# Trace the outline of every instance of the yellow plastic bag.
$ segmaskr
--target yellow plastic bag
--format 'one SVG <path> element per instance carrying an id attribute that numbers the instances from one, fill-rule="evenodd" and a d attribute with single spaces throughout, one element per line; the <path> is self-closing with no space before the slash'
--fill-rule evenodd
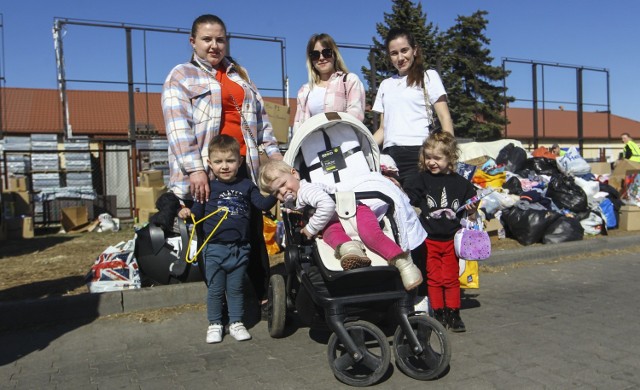
<path id="1" fill-rule="evenodd" d="M 479 288 L 479 275 L 478 262 L 474 260 L 459 260 L 460 274 L 459 279 L 461 288 L 470 289 L 475 289 Z"/>
<path id="2" fill-rule="evenodd" d="M 280 247 L 277 242 L 276 237 L 277 225 L 277 221 L 263 215 L 263 234 L 268 254 L 271 255 L 276 254 L 280 252 Z"/>

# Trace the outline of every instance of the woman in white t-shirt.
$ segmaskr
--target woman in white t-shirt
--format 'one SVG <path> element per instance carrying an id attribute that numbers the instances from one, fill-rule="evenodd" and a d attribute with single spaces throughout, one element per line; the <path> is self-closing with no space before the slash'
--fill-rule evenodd
<path id="1" fill-rule="evenodd" d="M 422 52 L 411 33 L 406 30 L 393 28 L 389 31 L 385 40 L 385 45 L 392 64 L 398 70 L 398 74 L 384 80 L 379 87 L 372 110 L 381 113 L 380 127 L 374 134 L 375 141 L 381 145 L 384 153 L 388 154 L 394 159 L 399 170 L 399 181 L 403 186 L 406 179 L 417 172 L 420 146 L 431 131 L 433 123 L 433 111 L 437 115 L 443 131 L 454 134 L 452 119 L 448 108 L 446 92 L 437 71 L 429 69 L 425 71 Z"/>

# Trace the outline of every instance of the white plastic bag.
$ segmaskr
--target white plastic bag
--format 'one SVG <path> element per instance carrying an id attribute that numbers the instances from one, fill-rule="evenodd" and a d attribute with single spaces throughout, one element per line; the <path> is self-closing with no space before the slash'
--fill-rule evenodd
<path id="1" fill-rule="evenodd" d="M 580 221 L 581 226 L 583 227 L 585 235 L 597 235 L 602 233 L 602 228 L 604 221 L 600 216 L 591 211 L 588 217 Z"/>
<path id="2" fill-rule="evenodd" d="M 591 172 L 591 168 L 589 164 L 582 157 L 578 151 L 576 147 L 570 147 L 568 151 L 561 157 L 556 160 L 558 166 L 561 171 L 566 174 L 571 175 L 580 176 L 585 175 Z"/>
<path id="3" fill-rule="evenodd" d="M 600 185 L 598 181 L 589 180 L 585 180 L 579 177 L 575 177 L 574 180 L 577 185 L 581 187 L 587 196 L 588 200 L 593 200 L 599 191 Z"/>
<path id="4" fill-rule="evenodd" d="M 509 193 L 498 191 L 493 191 L 484 197 L 480 202 L 479 207 L 484 209 L 489 214 L 494 214 L 498 211 L 513 207 L 515 203 L 519 198 L 518 196 L 507 194 Z"/>
<path id="5" fill-rule="evenodd" d="M 111 231 L 115 232 L 119 231 L 119 218 L 113 218 L 109 213 L 103 213 L 98 216 L 99 224 L 97 231 L 100 232 Z"/>

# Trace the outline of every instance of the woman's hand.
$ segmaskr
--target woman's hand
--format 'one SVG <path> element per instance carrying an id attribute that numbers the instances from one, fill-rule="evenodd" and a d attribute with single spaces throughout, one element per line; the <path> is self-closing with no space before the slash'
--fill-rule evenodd
<path id="1" fill-rule="evenodd" d="M 209 183 L 209 179 L 205 171 L 196 171 L 189 174 L 190 187 L 190 191 L 193 198 L 197 202 L 204 203 L 208 200 L 210 193 Z"/>

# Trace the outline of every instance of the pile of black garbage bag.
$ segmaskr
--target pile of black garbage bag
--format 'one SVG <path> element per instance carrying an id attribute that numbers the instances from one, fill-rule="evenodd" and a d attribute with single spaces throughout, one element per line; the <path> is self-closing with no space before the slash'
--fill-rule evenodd
<path id="1" fill-rule="evenodd" d="M 607 183 L 606 178 L 598 178 L 589 172 L 581 175 L 563 174 L 556 159 L 545 157 L 528 157 L 525 150 L 512 144 L 508 144 L 500 152 L 495 160 L 496 166 L 504 167 L 508 178 L 501 187 L 511 195 L 516 195 L 521 198 L 510 207 L 501 209 L 498 215 L 505 231 L 506 237 L 513 238 L 523 245 L 528 245 L 541 242 L 545 244 L 582 240 L 585 234 L 607 234 L 607 229 L 616 228 L 619 210 L 622 205 L 618 191 Z M 607 193 L 607 197 L 598 201 L 589 199 L 582 187 L 576 183 L 575 177 L 590 181 L 594 180 L 598 182 L 599 191 Z M 523 191 L 521 179 L 541 183 L 533 190 Z M 484 209 L 487 219 L 497 217 Z"/>

